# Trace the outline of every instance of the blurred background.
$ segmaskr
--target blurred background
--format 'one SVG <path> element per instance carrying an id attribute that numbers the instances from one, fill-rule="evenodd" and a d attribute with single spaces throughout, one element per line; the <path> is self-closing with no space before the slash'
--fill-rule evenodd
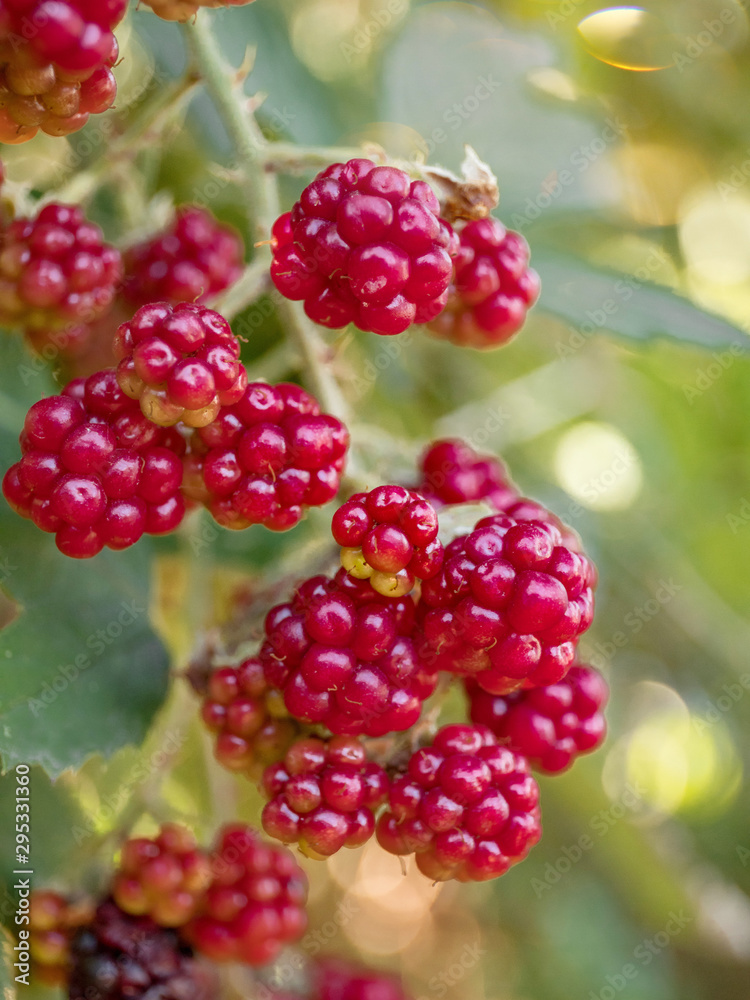
<path id="1" fill-rule="evenodd" d="M 582 650 L 610 681 L 609 738 L 603 749 L 560 777 L 541 779 L 544 837 L 526 861 L 492 884 L 434 886 L 373 845 L 307 866 L 312 878 L 312 931 L 304 948 L 348 953 L 401 972 L 417 1000 L 705 1000 L 750 998 L 750 579 L 750 420 L 746 331 L 750 329 L 750 16 L 743 0 L 674 0 L 612 9 L 591 0 L 499 0 L 485 3 L 406 0 L 259 0 L 247 8 L 217 12 L 212 19 L 228 58 L 239 65 L 249 44 L 257 49 L 247 92 L 267 94 L 258 114 L 268 136 L 312 147 L 379 143 L 390 155 L 458 168 L 468 142 L 498 175 L 501 195 L 497 216 L 528 239 L 544 290 L 523 331 L 509 347 L 483 355 L 413 334 L 392 342 L 358 332 L 326 335 L 336 347 L 336 369 L 357 413 L 354 433 L 376 468 L 405 476 L 426 439 L 449 433 L 502 456 L 524 492 L 545 502 L 581 534 L 600 571 L 597 617 Z M 96 839 L 149 809 L 133 805 L 135 769 L 166 753 L 170 768 L 158 791 L 173 813 L 207 831 L 222 810 L 257 819 L 259 799 L 207 763 L 197 725 L 172 746 L 169 733 L 191 697 L 175 693 L 141 749 L 121 749 L 106 764 L 98 757 L 52 786 L 38 777 L 38 815 L 68 816 L 71 832 L 42 847 L 39 872 L 72 881 Z M 228 140 L 209 101 L 201 96 L 181 115 L 169 141 L 144 150 L 116 193 L 105 187 L 91 197 L 91 211 L 110 233 L 149 227 L 171 201 L 205 200 L 219 216 L 248 230 L 236 187 L 209 163 L 232 163 Z M 252 589 L 264 569 L 325 532 L 326 512 L 287 536 L 221 532 L 197 553 L 184 542 L 159 544 L 155 576 L 158 624 L 180 667 L 198 639 L 194 621 L 209 626 L 226 613 L 224 598 L 236 583 Z M 186 61 L 179 31 L 143 10 L 126 22 L 118 104 L 140 106 L 182 72 Z M 42 190 L 67 184 L 100 155 L 85 131 L 66 140 L 42 138 L 7 154 L 10 180 L 31 178 Z M 256 365 L 281 335 L 272 306 L 262 302 L 244 313 L 247 362 Z M 286 180 L 289 205 L 310 175 Z M 200 596 L 191 590 L 197 564 L 205 575 Z M 282 364 L 268 378 L 300 374 Z"/>

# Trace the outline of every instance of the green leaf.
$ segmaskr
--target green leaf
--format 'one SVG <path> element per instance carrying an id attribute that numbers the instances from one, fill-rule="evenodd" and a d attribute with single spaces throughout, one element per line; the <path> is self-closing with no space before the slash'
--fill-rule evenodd
<path id="1" fill-rule="evenodd" d="M 629 339 L 644 340 L 661 337 L 713 350 L 734 347 L 735 351 L 750 351 L 750 337 L 727 320 L 698 308 L 687 299 L 664 287 L 648 283 L 627 274 L 598 269 L 579 259 L 535 248 L 532 261 L 542 280 L 542 291 L 539 304 L 541 308 L 557 316 L 575 329 L 568 346 L 571 351 L 581 346 L 581 340 L 601 332 L 610 332 Z M 569 353 L 562 342 L 559 349 L 564 356 Z"/>

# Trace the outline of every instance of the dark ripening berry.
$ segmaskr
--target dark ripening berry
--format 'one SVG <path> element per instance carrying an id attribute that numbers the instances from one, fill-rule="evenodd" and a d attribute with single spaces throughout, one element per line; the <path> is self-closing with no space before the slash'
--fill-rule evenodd
<path id="1" fill-rule="evenodd" d="M 245 6 L 254 0 L 143 0 L 146 6 L 151 8 L 154 13 L 164 20 L 185 22 L 194 17 L 200 8 L 216 8 L 234 6 Z"/>
<path id="2" fill-rule="evenodd" d="M 274 258 L 270 273 L 278 291 L 291 300 L 303 300 L 307 316 L 324 327 L 339 328 L 353 322 L 361 329 L 384 335 L 400 334 L 413 323 L 424 323 L 434 318 L 445 307 L 452 268 L 452 258 L 459 244 L 450 226 L 439 217 L 439 201 L 426 181 L 412 181 L 406 173 L 394 167 L 378 166 L 363 158 L 328 166 L 303 192 L 290 214 L 280 217 L 274 226 L 272 243 Z"/>
<path id="3" fill-rule="evenodd" d="M 73 938 L 78 928 L 91 922 L 94 914 L 94 906 L 87 900 L 72 902 L 55 892 L 44 890 L 32 890 L 29 911 L 29 946 L 32 962 L 32 978 L 49 986 L 63 986 L 67 984 L 71 969 L 71 946 Z"/>
<path id="4" fill-rule="evenodd" d="M 123 286 L 123 297 L 137 306 L 163 301 L 175 304 L 182 302 L 205 302 L 232 285 L 242 273 L 244 249 L 241 237 L 233 228 L 219 223 L 208 210 L 195 206 L 183 206 L 178 209 L 175 220 L 166 230 L 126 251 L 124 257 L 125 278 Z"/>
<path id="5" fill-rule="evenodd" d="M 51 136 L 62 136 L 77 131 L 86 123 L 90 114 L 103 112 L 113 105 L 116 93 L 116 84 L 112 69 L 118 58 L 118 46 L 112 30 L 123 17 L 127 8 L 126 0 L 6 0 L 0 7 L 0 142 L 14 144 L 29 141 L 40 129 Z"/>
<path id="6" fill-rule="evenodd" d="M 269 800 L 263 811 L 262 821 L 265 832 L 285 843 L 298 843 L 303 853 L 317 859 L 331 856 L 342 847 L 359 847 L 369 840 L 375 830 L 374 810 L 386 799 L 388 783 L 385 771 L 377 764 L 368 761 L 364 746 L 354 737 L 337 736 L 327 740 L 309 737 L 294 742 L 280 763 L 269 766 L 264 773 L 262 783 L 263 792 Z"/>
<path id="7" fill-rule="evenodd" d="M 216 962 L 240 962 L 253 966 L 263 966 L 273 961 L 284 946 L 298 940 L 306 929 L 307 879 L 288 848 L 266 843 L 250 827 L 237 823 L 222 828 L 212 851 L 212 881 L 202 901 L 200 914 L 187 925 L 183 934 L 197 950 Z"/>
<path id="8" fill-rule="evenodd" d="M 191 443 L 191 472 L 186 490 L 191 497 L 205 504 L 218 522 L 228 528 L 243 529 L 252 524 L 262 524 L 271 530 L 284 531 L 296 525 L 307 507 L 321 506 L 331 501 L 338 491 L 349 441 L 348 431 L 337 418 L 321 413 L 317 401 L 300 387 L 290 384 L 250 383 L 238 403 L 224 409 L 215 421 L 196 432 Z"/>
<path id="9" fill-rule="evenodd" d="M 53 203 L 45 206 L 34 218 L 17 218 L 0 235 L 0 321 L 3 325 L 26 328 L 28 332 L 58 330 L 90 323 L 105 313 L 111 306 L 121 274 L 121 258 L 118 250 L 104 242 L 100 229 L 86 220 L 79 207 Z"/>
<path id="10" fill-rule="evenodd" d="M 418 616 L 420 657 L 433 668 L 475 677 L 479 686 L 493 694 L 504 694 L 523 686 L 541 686 L 559 681 L 572 665 L 578 638 L 592 623 L 596 569 L 581 551 L 577 537 L 544 508 L 529 500 L 516 500 L 504 512 L 479 520 L 472 532 L 455 538 L 446 548 L 443 567 L 438 575 L 422 584 Z"/>
<path id="11" fill-rule="evenodd" d="M 483 501 L 499 510 L 503 509 L 518 496 L 501 461 L 494 456 L 480 455 L 461 439 L 441 439 L 430 444 L 422 456 L 420 464 L 421 479 L 417 489 L 435 506 Z"/>
<path id="12" fill-rule="evenodd" d="M 389 796 L 390 808 L 380 817 L 377 827 L 378 841 L 385 850 L 400 855 L 415 853 L 417 865 L 422 873 L 434 880 L 482 881 L 498 877 L 523 858 L 541 836 L 538 786 L 531 775 L 525 758 L 500 745 L 485 726 L 449 725 L 439 730 L 431 745 L 418 750 L 411 756 L 405 773 L 392 781 Z"/>
<path id="13" fill-rule="evenodd" d="M 400 982 L 396 977 L 334 957 L 325 957 L 315 961 L 311 970 L 314 987 L 313 1000 L 410 1000 Z"/>
<path id="14" fill-rule="evenodd" d="M 496 348 L 508 342 L 520 329 L 524 322 L 527 310 L 535 303 L 540 291 L 539 275 L 529 267 L 529 249 L 524 237 L 514 231 L 507 231 L 500 221 L 491 217 L 469 222 L 459 233 L 460 246 L 454 262 L 454 273 L 445 310 L 427 325 L 431 332 L 458 345 L 482 349 Z"/>
<path id="15" fill-rule="evenodd" d="M 419 717 L 422 703 L 434 690 L 437 672 L 426 668 L 417 656 L 411 636 L 415 610 L 413 597 L 386 598 L 374 593 L 368 582 L 354 580 L 342 568 L 334 579 L 318 575 L 300 584 L 290 602 L 273 608 L 266 617 L 265 640 L 259 653 L 268 683 L 283 691 L 286 708 L 292 716 L 304 722 L 324 724 L 335 735 L 361 735 L 379 736 L 408 729 Z"/>
<path id="16" fill-rule="evenodd" d="M 167 1000 L 212 1000 L 217 996 L 218 984 L 210 967 L 193 958 L 192 951 L 178 940 L 175 931 L 162 928 L 146 917 L 134 917 L 122 912 L 112 900 L 106 900 L 98 908 L 92 922 L 77 933 L 72 946 L 72 969 L 68 994 L 69 1000 L 133 1000 L 137 998 L 158 997 Z"/>
<path id="17" fill-rule="evenodd" d="M 417 493 L 399 486 L 387 485 L 351 497 L 333 514 L 332 531 L 335 541 L 342 546 L 341 561 L 344 568 L 356 579 L 367 579 L 375 591 L 387 597 L 400 597 L 412 590 L 416 579 L 429 579 L 439 571 L 443 560 L 443 547 L 438 538 L 438 516 L 430 503 Z"/>
<path id="18" fill-rule="evenodd" d="M 90 558 L 106 547 L 123 550 L 138 541 L 144 533 L 165 534 L 179 526 L 185 513 L 185 502 L 180 491 L 183 474 L 184 439 L 173 429 L 162 429 L 148 422 L 135 403 L 121 392 L 113 368 L 69 384 L 61 395 L 42 399 L 30 407 L 20 439 L 23 457 L 6 472 L 2 490 L 9 505 L 22 516 L 31 519 L 40 529 L 55 534 L 59 550 L 72 558 Z"/>
<path id="19" fill-rule="evenodd" d="M 175 307 L 163 302 L 142 306 L 131 320 L 118 328 L 114 346 L 118 359 L 117 378 L 122 391 L 131 398 L 139 400 L 142 412 L 151 422 L 166 427 L 181 422 L 191 427 L 204 427 L 215 419 L 222 406 L 229 406 L 241 399 L 247 386 L 247 375 L 240 360 L 240 344 L 226 320 L 217 313 L 201 306 L 183 302 Z"/>
<path id="20" fill-rule="evenodd" d="M 604 741 L 606 734 L 606 722 L 602 711 L 608 698 L 608 687 L 600 673 L 584 665 L 574 665 L 564 678 L 553 684 L 503 695 L 490 695 L 471 680 L 466 681 L 472 721 L 489 727 L 501 743 L 526 756 L 535 768 L 549 774 L 559 773 L 568 769 L 578 756 L 596 750 Z"/>

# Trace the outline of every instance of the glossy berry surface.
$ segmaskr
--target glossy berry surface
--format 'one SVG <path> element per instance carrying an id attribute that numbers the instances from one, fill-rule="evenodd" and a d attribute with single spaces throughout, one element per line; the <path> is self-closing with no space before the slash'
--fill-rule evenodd
<path id="1" fill-rule="evenodd" d="M 278 290 L 289 299 L 303 300 L 306 313 L 312 320 L 326 327 L 339 328 L 352 322 L 361 329 L 384 335 L 400 334 L 412 324 L 432 320 L 445 306 L 452 269 L 452 257 L 459 244 L 450 226 L 440 218 L 438 200 L 426 181 L 411 181 L 408 175 L 396 167 L 376 166 L 368 159 L 356 159 L 329 166 L 305 189 L 290 213 L 279 218 L 273 228 L 273 262 L 270 273 Z"/>
<path id="2" fill-rule="evenodd" d="M 216 962 L 233 961 L 256 966 L 264 965 L 274 960 L 284 946 L 299 939 L 306 927 L 307 880 L 288 848 L 266 843 L 250 828 L 240 823 L 227 826 L 220 831 L 212 855 L 212 881 L 204 898 L 200 915 L 188 924 L 184 933 L 196 949 Z"/>
<path id="3" fill-rule="evenodd" d="M 327 957 L 316 960 L 312 970 L 313 991 L 312 1000 L 410 1000 L 397 977 L 334 957 Z"/>
<path id="4" fill-rule="evenodd" d="M 570 669 L 564 679 L 554 684 L 498 696 L 484 692 L 473 680 L 466 683 L 472 721 L 489 727 L 501 743 L 526 756 L 535 768 L 549 774 L 559 773 L 568 769 L 578 756 L 595 750 L 603 744 L 606 734 L 606 723 L 603 712 L 608 696 L 608 687 L 603 677 L 593 668 L 578 664 Z"/>
<path id="5" fill-rule="evenodd" d="M 392 781 L 389 796 L 389 809 L 378 819 L 377 840 L 386 851 L 401 855 L 415 853 L 417 865 L 422 873 L 434 880 L 482 881 L 498 877 L 523 858 L 541 836 L 538 787 L 524 758 L 505 747 L 498 746 L 492 733 L 484 726 L 448 725 L 439 730 L 431 745 L 418 750 L 411 756 L 405 774 Z"/>
<path id="6" fill-rule="evenodd" d="M 507 230 L 499 220 L 489 217 L 469 222 L 459 233 L 460 246 L 454 262 L 454 274 L 445 310 L 429 323 L 429 330 L 440 338 L 447 339 L 458 345 L 481 349 L 496 348 L 508 342 L 522 327 L 528 310 L 537 300 L 540 289 L 539 275 L 529 267 L 529 249 L 525 239 L 519 233 Z"/>
<path id="7" fill-rule="evenodd" d="M 323 505 L 331 501 L 338 491 L 349 441 L 348 431 L 337 418 L 321 413 L 318 402 L 297 385 L 282 383 L 275 386 L 257 382 L 249 384 L 238 404 L 225 408 L 213 423 L 197 432 L 191 445 L 192 456 L 188 490 L 194 498 L 204 503 L 218 522 L 227 528 L 242 529 L 252 524 L 262 524 L 273 530 L 284 531 L 297 524 L 306 508 Z"/>
<path id="8" fill-rule="evenodd" d="M 71 383 L 62 394 L 37 401 L 29 410 L 20 439 L 23 457 L 5 473 L 2 490 L 9 505 L 22 516 L 31 519 L 40 529 L 55 534 L 59 550 L 72 558 L 89 558 L 105 548 L 124 549 L 138 541 L 143 534 L 167 534 L 180 525 L 185 513 L 185 502 L 180 491 L 183 473 L 184 440 L 177 432 L 148 423 L 136 404 L 119 389 L 114 368 Z"/>
<path id="9" fill-rule="evenodd" d="M 181 927 L 194 915 L 210 880 L 211 872 L 208 856 L 199 849 L 192 833 L 186 828 L 177 824 L 165 824 L 155 838 L 131 838 L 123 845 L 121 859 L 113 880 L 111 893 L 119 908 L 132 916 L 147 916 L 162 927 Z"/>
<path id="10" fill-rule="evenodd" d="M 479 454 L 461 439 L 441 439 L 431 443 L 421 457 L 419 490 L 436 506 L 484 501 L 499 510 L 503 509 L 518 496 L 502 462 L 494 456 Z"/>
<path id="11" fill-rule="evenodd" d="M 163 301 L 173 304 L 184 302 L 205 302 L 232 285 L 243 271 L 244 248 L 241 237 L 232 227 L 221 224 L 208 210 L 195 206 L 181 206 L 172 224 L 154 237 L 127 250 L 124 255 L 125 279 L 123 285 L 123 297 L 137 306 Z"/>
<path id="12" fill-rule="evenodd" d="M 384 801 L 388 788 L 387 775 L 379 765 L 368 761 L 364 746 L 354 737 L 337 736 L 327 740 L 309 737 L 294 742 L 281 762 L 267 768 L 262 779 L 263 792 L 269 800 L 263 811 L 262 821 L 265 832 L 285 843 L 297 843 L 305 854 L 314 858 L 329 857 L 343 847 L 359 847 L 368 841 L 375 831 L 374 809 Z"/>
<path id="13" fill-rule="evenodd" d="M 90 922 L 93 916 L 94 908 L 88 901 L 72 902 L 58 893 L 47 890 L 31 890 L 29 914 L 29 945 L 33 966 L 33 977 L 49 986 L 66 984 L 70 974 L 71 964 L 71 946 L 73 938 L 78 928 Z"/>
<path id="14" fill-rule="evenodd" d="M 0 322 L 5 325 L 37 330 L 57 329 L 89 323 L 105 313 L 111 306 L 121 274 L 121 260 L 119 251 L 105 242 L 99 228 L 86 220 L 79 207 L 54 203 L 46 205 L 34 218 L 18 218 L 0 233 Z"/>
<path id="15" fill-rule="evenodd" d="M 412 596 L 392 600 L 374 593 L 368 582 L 353 580 L 342 568 L 335 578 L 315 576 L 298 586 L 290 602 L 274 607 L 265 620 L 265 640 L 259 653 L 269 683 L 283 691 L 286 708 L 292 716 L 304 722 L 321 723 L 336 735 L 383 735 L 408 729 L 419 717 L 423 700 L 435 689 L 436 673 L 426 669 L 418 658 L 411 638 L 415 608 Z"/>
<path id="16" fill-rule="evenodd" d="M 253 2 L 253 0 L 143 0 L 144 4 L 162 19 L 169 21 L 177 21 L 184 22 L 194 17 L 200 8 L 209 8 L 214 9 L 222 7 L 243 6 Z"/>
<path id="17" fill-rule="evenodd" d="M 472 532 L 457 537 L 447 546 L 442 572 L 422 585 L 419 618 L 421 633 L 420 653 L 431 666 L 458 674 L 474 675 L 480 687 L 494 694 L 504 694 L 519 687 L 545 685 L 562 679 L 573 662 L 577 639 L 591 625 L 596 574 L 592 563 L 581 553 L 574 535 L 547 511 L 530 501 L 515 501 L 503 513 L 480 519 Z"/>
<path id="18" fill-rule="evenodd" d="M 189 303 L 181 303 L 174 307 L 166 303 L 154 303 L 141 307 L 129 322 L 122 324 L 117 330 L 114 347 L 118 359 L 117 376 L 120 387 L 126 395 L 139 401 L 142 412 L 150 421 L 161 426 L 170 426 L 180 421 L 191 427 L 204 427 L 215 419 L 221 407 L 231 405 L 241 399 L 247 385 L 246 371 L 240 361 L 240 344 L 226 320 L 213 310 Z"/>
<path id="19" fill-rule="evenodd" d="M 365 493 L 355 494 L 334 512 L 331 525 L 334 539 L 342 548 L 341 561 L 344 568 L 356 579 L 368 579 L 374 590 L 383 595 L 397 597 L 411 591 L 416 579 L 429 579 L 439 571 L 443 560 L 443 548 L 438 538 L 438 516 L 431 504 L 416 492 L 394 485 L 383 485 Z"/>
<path id="20" fill-rule="evenodd" d="M 241 773 L 258 780 L 267 766 L 280 760 L 293 740 L 299 733 L 299 725 L 290 718 L 284 706 L 282 694 L 268 685 L 260 658 L 250 656 L 236 666 L 218 663 L 211 673 L 201 711 L 204 723 L 216 736 L 214 752 L 218 761 L 229 770 Z"/>
<path id="21" fill-rule="evenodd" d="M 49 135 L 62 136 L 77 131 L 86 123 L 90 114 L 103 112 L 113 105 L 116 94 L 116 83 L 112 69 L 118 58 L 118 46 L 112 31 L 128 9 L 126 0 L 5 0 L 0 9 L 0 142 L 13 144 L 28 141 L 41 130 Z"/>

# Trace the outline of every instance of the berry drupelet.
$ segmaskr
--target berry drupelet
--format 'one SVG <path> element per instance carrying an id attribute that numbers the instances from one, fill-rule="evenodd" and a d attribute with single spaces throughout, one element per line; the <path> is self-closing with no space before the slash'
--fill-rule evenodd
<path id="1" fill-rule="evenodd" d="M 120 909 L 133 916 L 148 916 L 157 924 L 164 927 L 181 927 L 194 915 L 211 878 L 210 862 L 206 854 L 198 848 L 193 834 L 186 828 L 176 824 L 164 824 L 156 838 L 131 838 L 123 845 L 121 859 L 112 884 L 112 896 Z"/>
<path id="2" fill-rule="evenodd" d="M 13 144 L 30 140 L 40 130 L 52 136 L 62 136 L 77 131 L 86 123 L 90 114 L 103 112 L 113 105 L 116 93 L 116 84 L 112 69 L 118 58 L 118 46 L 112 31 L 126 13 L 127 0 L 4 0 L 0 7 L 0 142 Z"/>
<path id="3" fill-rule="evenodd" d="M 120 387 L 128 397 L 139 400 L 142 412 L 152 422 L 161 426 L 171 426 L 180 421 L 190 427 L 204 427 L 215 419 L 221 407 L 231 405 L 241 399 L 247 386 L 247 374 L 240 360 L 240 344 L 226 320 L 213 310 L 189 303 L 181 303 L 174 307 L 166 303 L 153 303 L 141 307 L 130 320 L 119 327 L 115 336 L 114 350 L 119 360 L 117 376 Z"/>
<path id="4" fill-rule="evenodd" d="M 33 978 L 49 986 L 62 986 L 67 983 L 70 973 L 72 940 L 78 928 L 91 922 L 95 907 L 87 900 L 72 902 L 56 892 L 47 890 L 33 890 L 30 897 L 29 918 L 29 944 L 33 967 Z"/>
<path id="5" fill-rule="evenodd" d="M 234 961 L 256 966 L 264 965 L 274 960 L 284 946 L 299 939 L 307 926 L 306 912 L 307 884 L 305 875 L 288 849 L 262 841 L 255 831 L 242 824 L 232 824 L 220 830 L 212 855 L 212 881 L 203 899 L 201 913 L 184 928 L 184 935 L 196 949 L 214 961 Z"/>
<path id="6" fill-rule="evenodd" d="M 349 441 L 348 429 L 336 418 L 322 413 L 316 399 L 294 384 L 250 383 L 238 403 L 222 410 L 218 418 L 195 434 L 191 444 L 190 472 L 186 489 L 191 496 L 204 503 L 217 521 L 227 528 L 243 529 L 252 524 L 262 524 L 271 530 L 284 531 L 298 524 L 306 507 L 320 506 L 331 501 L 338 492 Z"/>
<path id="7" fill-rule="evenodd" d="M 330 165 L 304 190 L 291 212 L 280 217 L 273 227 L 271 276 L 278 290 L 289 299 L 303 300 L 306 313 L 314 322 L 335 329 L 352 323 L 364 330 L 387 336 L 401 333 L 413 323 L 423 323 L 434 318 L 445 306 L 452 269 L 452 261 L 458 242 L 450 226 L 441 219 L 438 200 L 426 181 L 412 181 L 404 171 L 393 167 L 375 165 L 368 159 L 357 159 Z"/>
<path id="8" fill-rule="evenodd" d="M 506 230 L 500 221 L 491 217 L 470 222 L 459 232 L 460 246 L 454 262 L 454 275 L 445 310 L 428 324 L 428 329 L 437 336 L 458 345 L 482 349 L 496 348 L 508 342 L 522 327 L 528 310 L 538 298 L 540 287 L 539 275 L 528 266 L 529 249 L 525 239 L 518 233 Z"/>
<path id="9" fill-rule="evenodd" d="M 316 960 L 312 969 L 313 992 L 312 1000 L 410 1000 L 397 977 L 337 958 L 328 956 Z"/>
<path id="10" fill-rule="evenodd" d="M 367 842 L 375 831 L 374 809 L 386 799 L 388 783 L 385 771 L 376 763 L 368 762 L 364 746 L 354 737 L 336 736 L 327 741 L 311 737 L 298 740 L 289 748 L 282 762 L 268 767 L 263 775 L 262 787 L 269 801 L 263 810 L 262 821 L 265 832 L 285 843 L 298 843 L 303 853 L 314 858 L 327 858 L 343 847 L 358 847 Z"/>
<path id="11" fill-rule="evenodd" d="M 412 591 L 416 579 L 429 579 L 439 571 L 443 560 L 443 547 L 437 536 L 439 527 L 437 514 L 431 504 L 416 492 L 394 485 L 384 485 L 365 493 L 355 494 L 334 513 L 331 526 L 334 539 L 342 547 L 341 562 L 350 575 L 358 579 L 368 579 L 373 589 L 384 596 L 399 597 Z"/>
<path id="12" fill-rule="evenodd" d="M 179 21 L 184 22 L 189 20 L 195 16 L 200 8 L 209 8 L 214 9 L 222 7 L 243 6 L 253 2 L 253 0 L 144 0 L 145 5 L 161 18 L 168 21 Z"/>
<path id="13" fill-rule="evenodd" d="M 480 455 L 461 439 L 441 439 L 431 443 L 423 454 L 420 463 L 421 479 L 417 489 L 436 506 L 484 501 L 498 510 L 502 510 L 518 496 L 501 461 L 493 456 Z"/>
<path id="14" fill-rule="evenodd" d="M 105 242 L 100 229 L 86 219 L 78 206 L 53 203 L 47 205 L 33 218 L 17 218 L 0 233 L 0 323 L 7 326 L 22 327 L 31 332 L 73 328 L 93 321 L 107 312 L 113 301 L 122 270 L 120 252 Z"/>
<path id="15" fill-rule="evenodd" d="M 185 503 L 180 491 L 183 473 L 182 455 L 185 449 L 183 438 L 173 429 L 162 429 L 149 422 L 119 388 L 113 368 L 71 383 L 61 395 L 42 399 L 29 409 L 20 439 L 24 457 L 6 472 L 2 490 L 10 506 L 23 517 L 30 518 L 40 529 L 55 534 L 58 548 L 67 556 L 84 559 L 95 555 L 104 547 L 123 549 L 135 544 L 143 534 L 167 534 L 180 525 L 185 513 Z"/>
<path id="16" fill-rule="evenodd" d="M 324 724 L 335 735 L 360 735 L 379 736 L 408 729 L 418 719 L 424 699 L 434 692 L 437 671 L 427 670 L 417 656 L 411 637 L 415 611 L 413 597 L 386 598 L 374 593 L 368 582 L 351 579 L 342 568 L 334 579 L 316 575 L 297 587 L 291 602 L 275 606 L 266 616 L 264 641 L 260 653 L 268 683 L 283 691 L 286 708 L 292 716 L 304 722 Z"/>
<path id="17" fill-rule="evenodd" d="M 504 694 L 519 687 L 545 685 L 561 679 L 572 664 L 578 637 L 590 626 L 593 615 L 593 588 L 596 582 L 595 569 L 554 516 L 529 500 L 512 503 L 507 512 L 480 519 L 471 533 L 457 537 L 447 546 L 442 572 L 422 585 L 419 618 L 422 639 L 418 647 L 421 656 L 433 667 L 454 673 L 474 675 L 480 687 L 494 694 Z"/>
<path id="18" fill-rule="evenodd" d="M 178 209 L 174 222 L 166 229 L 149 240 L 131 247 L 124 254 L 125 277 L 122 292 L 125 299 L 137 306 L 163 301 L 175 304 L 182 302 L 204 302 L 214 297 L 234 283 L 242 273 L 244 249 L 241 237 L 232 227 L 220 224 L 208 210 L 195 206 L 183 206 Z"/>
<path id="19" fill-rule="evenodd" d="M 606 734 L 606 722 L 602 711 L 608 698 L 608 687 L 603 677 L 593 668 L 576 663 L 564 678 L 556 683 L 528 690 L 520 690 L 507 695 L 490 695 L 471 680 L 466 681 L 472 722 L 488 726 L 501 743 L 526 756 L 535 768 L 549 774 L 559 773 L 568 769 L 578 756 L 595 750 L 603 744 Z"/>
<path id="20" fill-rule="evenodd" d="M 448 725 L 439 730 L 431 745 L 417 750 L 410 758 L 406 773 L 392 781 L 389 794 L 389 809 L 378 819 L 377 840 L 385 850 L 398 855 L 416 853 L 417 866 L 422 873 L 434 880 L 484 881 L 501 875 L 524 857 L 541 836 L 540 815 L 538 807 L 539 790 L 524 758 L 505 747 L 500 747 L 489 730 L 484 726 Z"/>

